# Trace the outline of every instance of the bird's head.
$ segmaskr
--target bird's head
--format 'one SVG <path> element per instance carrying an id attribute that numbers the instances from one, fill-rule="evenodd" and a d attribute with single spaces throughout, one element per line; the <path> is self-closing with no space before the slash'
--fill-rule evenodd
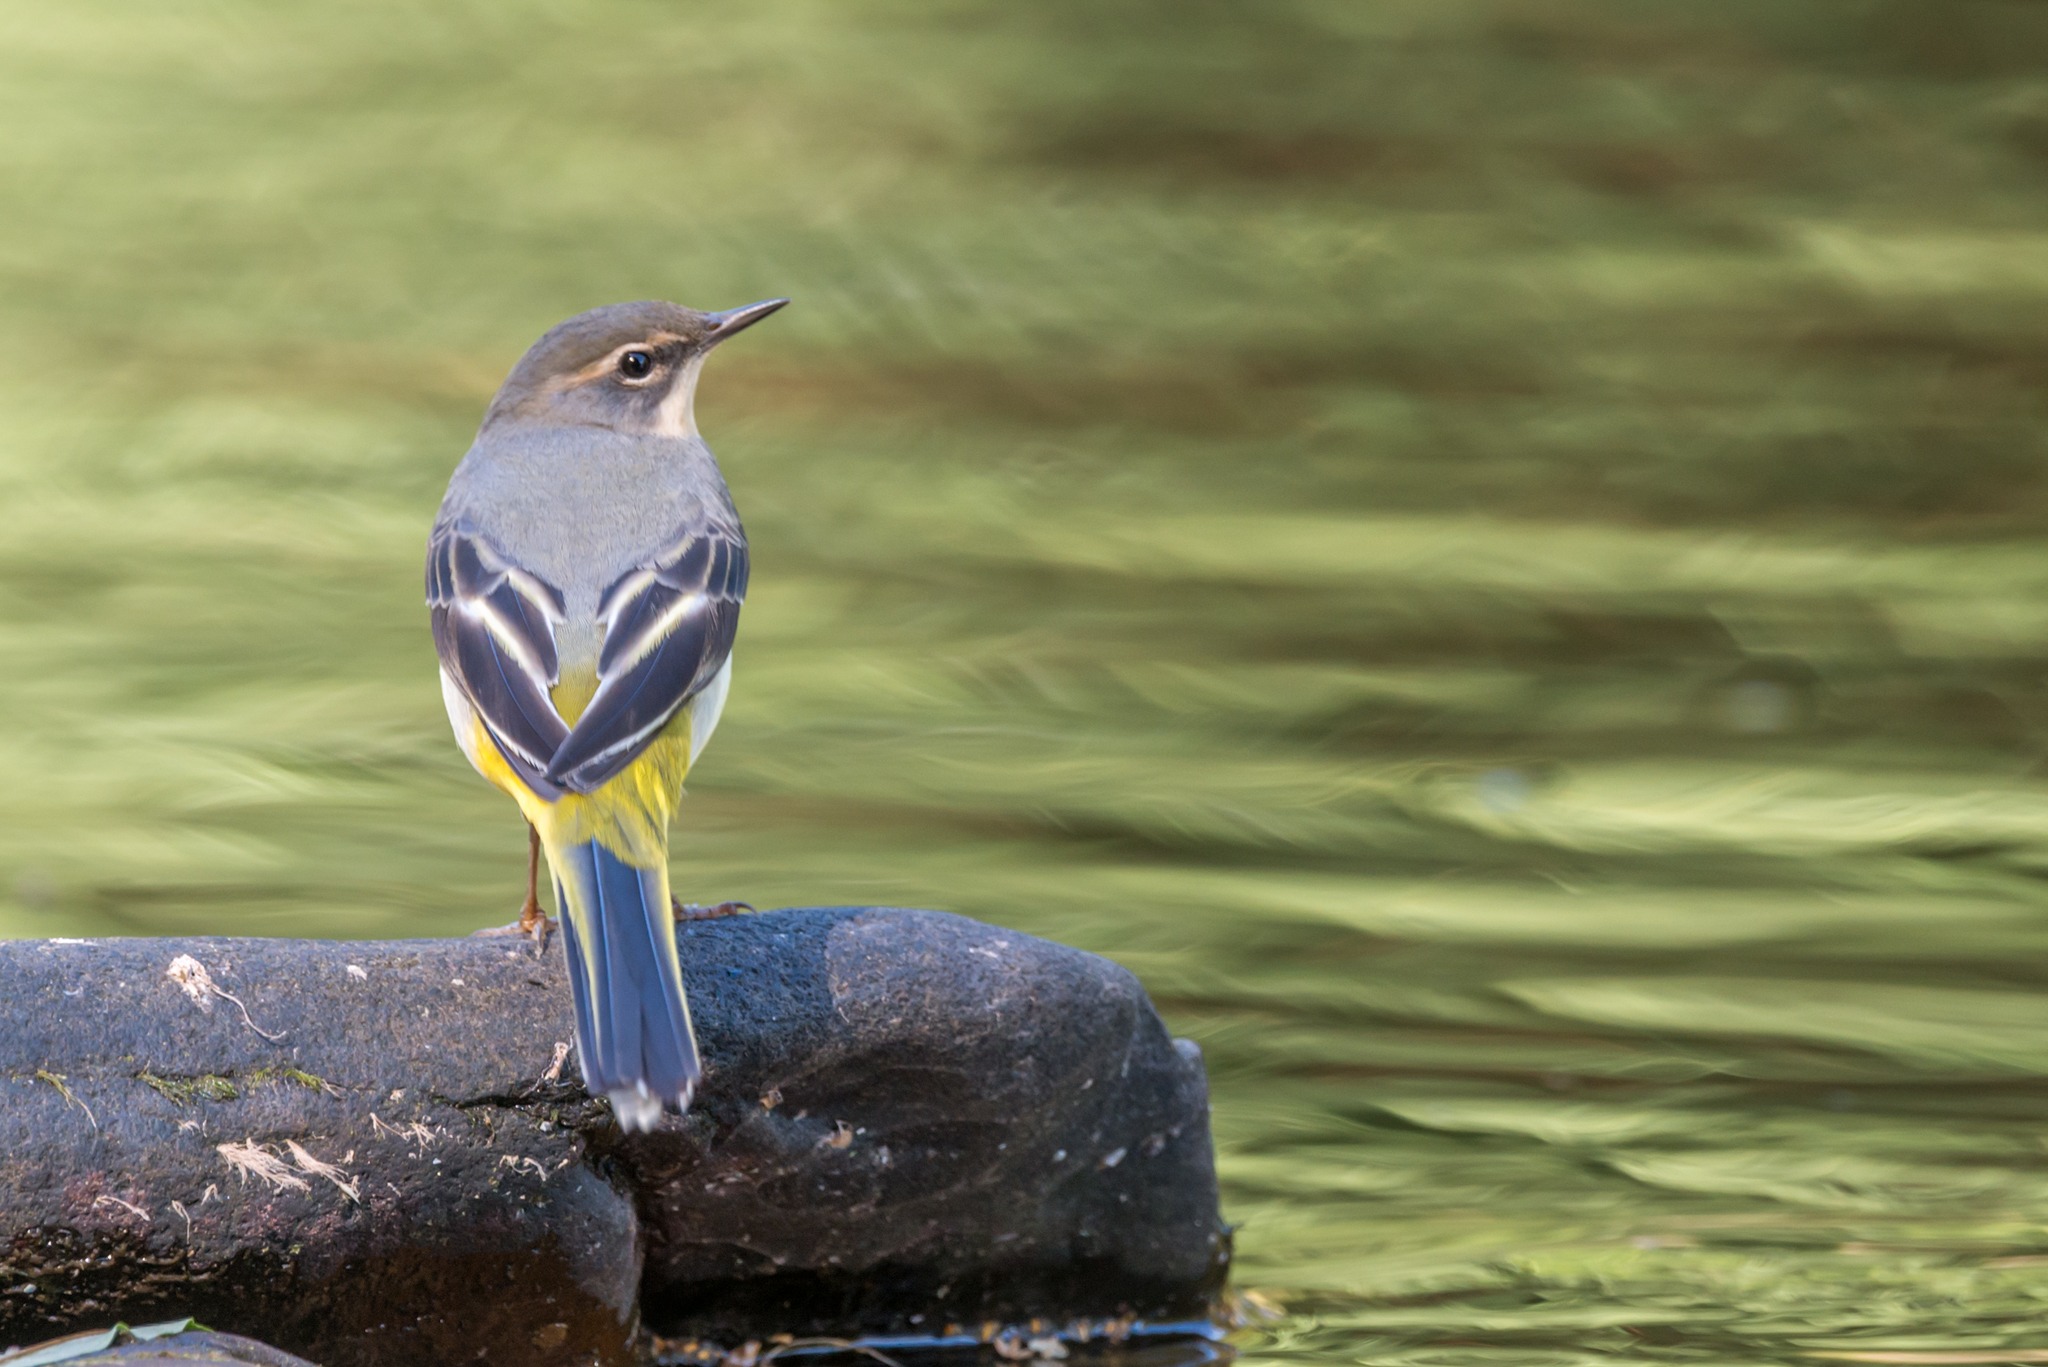
<path id="1" fill-rule="evenodd" d="M 625 303 L 595 309 L 563 321 L 538 340 L 512 370 L 485 413 L 484 430 L 504 421 L 546 426 L 598 426 L 622 432 L 685 437 L 695 435 L 694 393 L 702 362 L 713 347 L 788 303 L 779 297 L 720 312 L 703 312 L 661 301 Z"/>

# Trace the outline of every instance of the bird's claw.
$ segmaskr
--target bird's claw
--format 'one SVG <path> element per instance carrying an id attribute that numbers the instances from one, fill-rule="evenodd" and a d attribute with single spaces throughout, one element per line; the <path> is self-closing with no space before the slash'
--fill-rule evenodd
<path id="1" fill-rule="evenodd" d="M 537 903 L 530 903 L 522 908 L 517 920 L 506 925 L 481 929 L 471 933 L 477 937 L 525 937 L 535 941 L 537 949 L 544 952 L 553 936 L 559 929 L 558 922 L 541 911 Z"/>
<path id="2" fill-rule="evenodd" d="M 538 831 L 529 824 L 529 841 L 526 895 L 517 920 L 509 925 L 478 930 L 472 935 L 489 937 L 504 936 L 522 936 L 535 941 L 537 954 L 544 954 L 550 940 L 558 928 L 558 923 L 543 912 L 538 900 L 538 881 L 542 847 Z"/>

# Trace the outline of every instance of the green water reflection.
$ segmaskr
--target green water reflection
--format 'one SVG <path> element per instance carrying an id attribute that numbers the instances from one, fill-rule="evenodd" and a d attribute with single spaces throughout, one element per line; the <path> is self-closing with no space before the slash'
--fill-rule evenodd
<path id="1" fill-rule="evenodd" d="M 503 368 L 549 322 L 592 303 L 657 294 L 715 307 L 785 293 L 798 304 L 716 360 L 700 406 L 757 548 L 730 708 L 687 804 L 676 882 L 687 898 L 939 905 L 1102 951 L 1133 967 L 1208 1057 L 1241 1281 L 1287 1311 L 1243 1336 L 1252 1360 L 1440 1364 L 1733 1363 L 2048 1347 L 2048 555 L 2048 450 L 2048 9 L 1992 2 L 1689 6 L 1660 3 L 854 3 L 0 4 L 0 566 L 0 930 L 19 935 L 213 932 L 355 936 L 459 933 L 516 906 L 524 832 L 445 734 L 417 568 L 438 492 Z"/>

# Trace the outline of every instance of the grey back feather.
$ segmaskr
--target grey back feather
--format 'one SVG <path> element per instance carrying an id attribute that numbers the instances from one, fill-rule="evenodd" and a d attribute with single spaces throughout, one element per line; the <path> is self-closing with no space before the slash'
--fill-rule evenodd
<path id="1" fill-rule="evenodd" d="M 599 428 L 503 424 L 482 433 L 453 475 L 438 521 L 466 520 L 520 564 L 564 592 L 569 619 L 595 616 L 600 594 L 627 571 L 650 563 L 690 529 L 716 522 L 738 526 L 738 516 L 715 460 L 702 439 L 630 434 Z"/>

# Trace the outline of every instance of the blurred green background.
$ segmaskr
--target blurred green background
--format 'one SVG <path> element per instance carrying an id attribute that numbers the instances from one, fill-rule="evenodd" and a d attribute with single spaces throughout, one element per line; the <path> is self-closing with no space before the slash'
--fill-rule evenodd
<path id="1" fill-rule="evenodd" d="M 660 295 L 711 308 L 787 293 L 797 305 L 716 358 L 699 404 L 756 546 L 730 709 L 687 803 L 675 879 L 688 899 L 938 905 L 1102 951 L 1133 967 L 1208 1056 L 1241 1284 L 1285 1311 L 1241 1336 L 1256 1363 L 1995 1362 L 2048 1346 L 2048 520 L 2048 6 L 2005 0 L 1771 3 L 1221 0 L 263 3 L 0 3 L 0 932 L 440 935 L 507 920 L 518 900 L 525 837 L 511 805 L 469 773 L 445 731 L 419 584 L 424 537 L 443 484 L 503 371 L 554 320 L 597 303 Z"/>

